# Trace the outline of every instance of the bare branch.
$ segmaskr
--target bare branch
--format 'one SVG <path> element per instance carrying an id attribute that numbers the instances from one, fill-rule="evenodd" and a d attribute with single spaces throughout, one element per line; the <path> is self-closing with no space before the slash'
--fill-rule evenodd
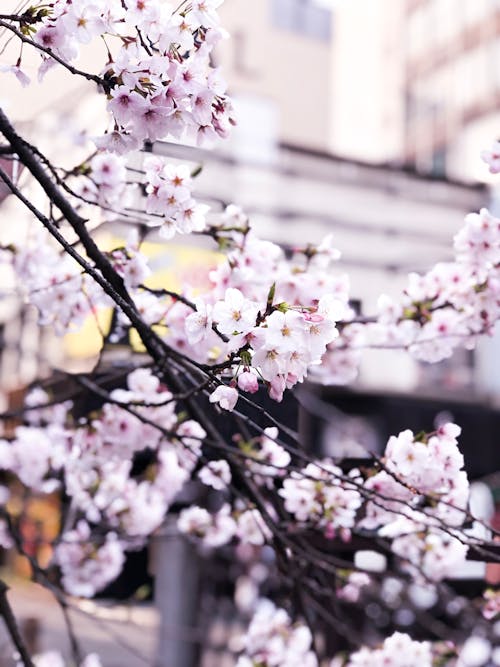
<path id="1" fill-rule="evenodd" d="M 71 74 L 80 76 L 101 86 L 106 90 L 108 86 L 107 82 L 102 78 L 97 75 L 83 71 L 71 65 L 51 49 L 41 45 L 25 35 L 14 26 L 4 19 L 0 18 L 0 26 L 10 31 L 24 43 L 28 44 L 35 48 L 39 51 L 52 58 L 69 71 Z"/>
<path id="2" fill-rule="evenodd" d="M 21 635 L 11 606 L 7 597 L 7 592 L 9 588 L 3 580 L 0 580 L 0 614 L 3 618 L 9 634 L 18 652 L 24 666 L 25 667 L 35 667 L 24 641 Z"/>

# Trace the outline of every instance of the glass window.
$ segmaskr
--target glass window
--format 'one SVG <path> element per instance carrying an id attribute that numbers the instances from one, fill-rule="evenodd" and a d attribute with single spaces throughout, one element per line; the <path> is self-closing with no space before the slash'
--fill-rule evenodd
<path id="1" fill-rule="evenodd" d="M 316 39 L 327 41 L 331 39 L 331 10 L 324 6 L 317 3 L 313 0 L 271 0 L 271 17 L 273 25 L 277 28 L 294 32 Z"/>

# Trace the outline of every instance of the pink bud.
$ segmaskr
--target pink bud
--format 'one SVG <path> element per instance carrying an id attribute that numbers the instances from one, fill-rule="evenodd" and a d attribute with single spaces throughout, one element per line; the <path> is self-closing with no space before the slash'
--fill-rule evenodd
<path id="1" fill-rule="evenodd" d="M 257 376 L 253 373 L 249 371 L 245 371 L 238 376 L 238 386 L 240 390 L 250 393 L 256 393 L 259 388 Z"/>
<path id="2" fill-rule="evenodd" d="M 324 535 L 326 539 L 334 539 L 336 534 L 333 524 L 329 523 L 325 528 Z"/>
<path id="3" fill-rule="evenodd" d="M 286 381 L 283 376 L 277 375 L 271 382 L 269 388 L 269 394 L 272 399 L 278 401 L 276 402 L 281 402 L 283 397 L 284 389 L 285 391 Z"/>

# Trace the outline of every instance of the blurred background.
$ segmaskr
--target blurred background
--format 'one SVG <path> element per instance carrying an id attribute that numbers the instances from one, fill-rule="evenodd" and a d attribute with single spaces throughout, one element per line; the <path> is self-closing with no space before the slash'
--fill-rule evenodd
<path id="1" fill-rule="evenodd" d="M 226 0 L 220 11 L 223 25 L 232 37 L 220 43 L 216 56 L 234 98 L 238 124 L 230 138 L 211 151 L 161 141 L 153 146 L 153 152 L 204 167 L 196 186 L 196 195 L 216 209 L 233 202 L 245 208 L 258 234 L 288 248 L 320 240 L 331 233 L 342 254 L 337 271 L 349 274 L 352 298 L 361 313 L 372 314 L 381 291 L 395 297 L 405 287 L 409 271 L 425 271 L 437 262 L 453 258 L 453 236 L 462 225 L 465 214 L 485 206 L 500 217 L 500 192 L 478 154 L 500 136 L 500 1 L 494 0 Z M 355 443 L 380 452 L 390 434 L 406 428 L 431 430 L 438 421 L 453 419 L 463 427 L 462 445 L 469 474 L 488 490 L 481 510 L 490 518 L 500 497 L 500 336 L 497 332 L 472 351 L 460 350 L 450 359 L 435 365 L 422 364 L 401 351 L 366 352 L 358 379 L 347 388 L 312 386 L 301 393 L 300 427 L 309 446 L 320 454 L 339 455 L 354 451 Z M 0 275 L 5 294 L 0 304 L 0 404 L 12 407 L 18 404 L 27 384 L 56 366 L 81 370 L 93 367 L 101 340 L 89 327 L 59 343 L 49 330 L 38 328 L 36 314 L 11 293 L 8 274 Z M 0 101 L 27 132 L 54 146 L 53 138 L 76 134 L 97 119 L 89 135 L 101 133 L 102 102 L 87 85 L 56 69 L 47 75 L 47 86 L 21 90 L 17 82 L 3 74 Z M 167 248 L 153 241 L 149 247 L 158 279 L 174 285 L 195 266 L 201 269 L 214 260 L 208 250 L 181 238 Z M 16 202 L 7 196 L 0 209 L 3 220 L 17 220 L 16 226 L 2 222 L 2 244 L 27 233 L 28 225 Z M 227 623 L 215 629 L 221 647 L 228 644 Z M 484 580 L 483 564 L 463 576 Z M 233 664 L 218 654 L 205 665 Z M 121 235 L 120 220 L 111 221 L 112 235 Z M 84 55 L 90 66 L 98 57 L 90 51 Z M 9 63 L 8 48 L 0 58 L 1 63 Z M 7 0 L 12 10 L 24 4 Z M 61 146 L 60 159 L 69 158 Z"/>

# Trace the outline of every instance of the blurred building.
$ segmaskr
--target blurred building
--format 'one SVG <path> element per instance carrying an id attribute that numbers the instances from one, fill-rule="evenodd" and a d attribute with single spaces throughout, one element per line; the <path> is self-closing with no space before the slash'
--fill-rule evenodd
<path id="1" fill-rule="evenodd" d="M 223 6 L 224 24 L 234 38 L 221 45 L 220 60 L 239 103 L 240 119 L 254 150 L 262 150 L 262 140 L 274 138 L 275 142 L 322 150 L 351 159 L 412 167 L 423 173 L 469 181 L 488 180 L 487 170 L 478 158 L 479 151 L 498 136 L 500 124 L 500 3 L 494 0 L 372 0 L 368 3 L 361 0 L 255 0 L 250 8 L 244 0 L 233 0 Z M 248 117 L 259 120 L 249 134 L 246 122 Z"/>
<path id="2" fill-rule="evenodd" d="M 453 0 L 406 0 L 404 13 L 405 53 L 404 91 L 405 101 L 405 135 L 404 158 L 406 163 L 415 165 L 421 170 L 450 174 L 469 179 L 480 176 L 477 160 L 478 150 L 498 136 L 500 131 L 500 3 L 494 0 L 463 0 L 458 3 Z"/>
<path id="3" fill-rule="evenodd" d="M 490 145 L 500 132 L 500 3 L 494 0 L 395 0 L 375 0 L 369 3 L 354 1 L 336 3 L 332 57 L 335 64 L 332 87 L 334 98 L 332 149 L 346 156 L 407 166 L 423 173 L 469 181 L 489 180 L 487 170 L 478 157 L 481 149 Z"/>
<path id="4" fill-rule="evenodd" d="M 332 72 L 331 53 L 333 33 L 333 12 L 318 0 L 252 0 L 251 5 L 245 0 L 232 0 L 221 7 L 222 22 L 232 38 L 222 42 L 219 49 L 218 60 L 237 100 L 237 114 L 239 127 L 233 140 L 237 150 L 255 154 L 269 153 L 274 143 L 283 142 L 309 148 L 324 149 L 329 137 L 332 108 L 331 86 Z"/>

